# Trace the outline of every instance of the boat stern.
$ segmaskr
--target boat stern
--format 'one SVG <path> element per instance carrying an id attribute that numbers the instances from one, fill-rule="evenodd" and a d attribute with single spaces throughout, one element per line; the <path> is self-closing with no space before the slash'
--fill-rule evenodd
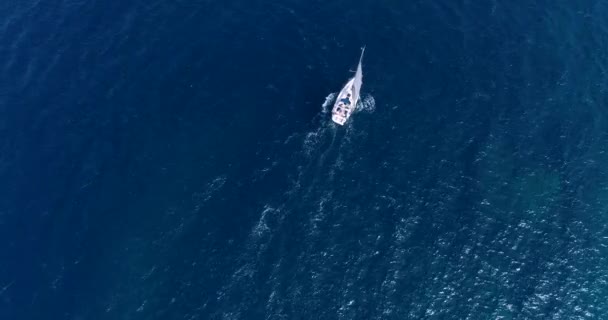
<path id="1" fill-rule="evenodd" d="M 332 116 L 332 121 L 340 125 L 344 125 L 345 121 L 346 123 L 347 118 L 342 116 L 341 115 L 337 113 L 333 113 Z"/>

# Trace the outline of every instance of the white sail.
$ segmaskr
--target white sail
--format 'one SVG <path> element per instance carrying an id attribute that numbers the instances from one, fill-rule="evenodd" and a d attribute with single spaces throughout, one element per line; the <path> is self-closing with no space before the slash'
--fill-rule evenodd
<path id="1" fill-rule="evenodd" d="M 362 85 L 362 59 L 364 54 L 365 48 L 363 46 L 360 58 L 354 79 L 353 86 L 353 95 L 357 101 L 360 95 L 360 89 Z"/>

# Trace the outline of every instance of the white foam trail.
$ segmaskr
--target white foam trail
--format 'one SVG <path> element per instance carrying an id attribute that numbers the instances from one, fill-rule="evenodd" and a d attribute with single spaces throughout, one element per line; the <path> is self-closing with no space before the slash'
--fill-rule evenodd
<path id="1" fill-rule="evenodd" d="M 256 276 L 260 271 L 259 265 L 263 256 L 262 254 L 267 251 L 274 235 L 272 230 L 281 227 L 283 217 L 280 209 L 265 205 L 257 222 L 253 225 L 244 249 L 238 259 L 238 266 L 232 274 L 230 278 L 222 287 L 218 292 L 218 300 L 223 306 L 223 310 L 229 310 L 224 313 L 224 319 L 241 319 L 241 316 L 231 317 L 226 315 L 235 314 L 239 314 L 241 309 L 247 309 L 250 303 L 246 301 L 242 302 L 237 305 L 232 304 L 230 301 L 243 292 L 254 292 L 253 283 Z"/>
<path id="2" fill-rule="evenodd" d="M 198 192 L 194 193 L 192 197 L 195 202 L 199 205 L 211 199 L 216 192 L 221 189 L 224 185 L 226 183 L 227 177 L 226 175 L 220 175 L 206 185 L 205 190 Z"/>
<path id="3" fill-rule="evenodd" d="M 325 171 L 327 167 L 334 167 L 336 147 L 340 147 L 341 141 L 336 137 L 337 131 L 328 116 L 338 93 L 329 93 L 321 106 L 322 110 L 313 127 L 304 132 L 291 134 L 283 143 L 295 144 L 298 166 L 296 175 L 285 192 L 286 198 L 279 203 L 267 204 L 261 211 L 257 220 L 252 226 L 231 276 L 218 291 L 218 302 L 226 308 L 225 318 L 229 318 L 233 315 L 239 315 L 240 310 L 249 308 L 249 302 L 243 302 L 238 305 L 231 305 L 231 301 L 235 300 L 242 292 L 249 293 L 254 292 L 255 277 L 260 276 L 260 267 L 266 263 L 264 253 L 269 250 L 273 240 L 276 236 L 285 230 L 284 223 L 285 218 L 295 205 L 297 211 L 300 199 L 307 197 L 317 197 L 315 186 L 324 183 Z M 318 208 L 309 213 L 307 231 L 304 241 L 314 240 L 322 236 L 322 226 L 327 222 L 327 215 L 334 211 L 331 193 L 322 195 L 318 202 Z M 280 290 L 278 274 L 282 272 L 282 261 L 273 261 L 274 267 L 268 281 L 273 287 L 273 291 L 267 301 L 267 311 L 274 314 L 282 312 L 287 299 Z M 212 190 L 220 189 L 223 185 L 224 178 L 220 177 L 209 184 L 208 189 L 212 191 L 200 195 L 203 201 L 216 193 Z M 345 304 L 350 309 L 349 299 Z M 319 288 L 322 284 L 316 284 Z"/>
<path id="4" fill-rule="evenodd" d="M 376 106 L 374 97 L 370 95 L 365 95 L 361 100 L 358 105 L 358 109 L 357 107 L 356 110 L 365 111 L 363 112 L 371 113 L 375 111 Z"/>
<path id="5" fill-rule="evenodd" d="M 326 97 L 324 102 L 322 105 L 322 113 L 325 114 L 329 112 L 329 107 L 335 99 L 337 95 L 337 93 L 331 93 L 327 96 Z"/>
<path id="6" fill-rule="evenodd" d="M 251 237 L 254 239 L 258 239 L 262 237 L 267 233 L 271 230 L 270 229 L 267 223 L 268 223 L 267 214 L 274 214 L 278 211 L 277 210 L 267 205 L 266 205 L 257 223 L 253 228 L 251 233 Z"/>
<path id="7" fill-rule="evenodd" d="M 309 236 L 319 236 L 319 225 L 326 220 L 327 212 L 332 208 L 328 209 L 327 207 L 331 207 L 332 201 L 333 192 L 331 191 L 326 194 L 324 194 L 318 202 L 318 207 L 316 211 L 312 215 L 310 221 L 311 225 L 311 229 L 309 232 Z"/>
<path id="8" fill-rule="evenodd" d="M 321 130 L 316 130 L 318 131 L 311 131 L 307 133 L 304 139 L 302 149 L 307 157 L 310 157 L 313 152 L 317 149 L 317 146 L 320 142 L 321 134 L 322 134 Z"/>

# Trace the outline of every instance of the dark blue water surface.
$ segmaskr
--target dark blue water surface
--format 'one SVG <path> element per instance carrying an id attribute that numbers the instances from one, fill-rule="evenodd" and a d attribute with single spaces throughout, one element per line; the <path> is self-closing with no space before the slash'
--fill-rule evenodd
<path id="1" fill-rule="evenodd" d="M 0 6 L 0 319 L 608 319 L 608 2 L 585 0 L 522 1 L 382 0 L 193 1 L 6 0 Z M 352 73 L 363 45 L 367 45 L 362 95 L 358 110 L 343 128 L 330 121 L 331 100 Z"/>

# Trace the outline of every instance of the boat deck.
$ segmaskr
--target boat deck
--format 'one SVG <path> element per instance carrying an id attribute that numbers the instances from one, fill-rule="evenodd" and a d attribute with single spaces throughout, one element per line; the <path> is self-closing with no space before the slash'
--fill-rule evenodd
<path id="1" fill-rule="evenodd" d="M 356 105 L 357 100 L 356 97 L 353 97 L 353 80 L 351 79 L 345 86 L 339 94 L 334 105 L 332 112 L 332 120 L 338 124 L 343 125 L 352 113 Z"/>

